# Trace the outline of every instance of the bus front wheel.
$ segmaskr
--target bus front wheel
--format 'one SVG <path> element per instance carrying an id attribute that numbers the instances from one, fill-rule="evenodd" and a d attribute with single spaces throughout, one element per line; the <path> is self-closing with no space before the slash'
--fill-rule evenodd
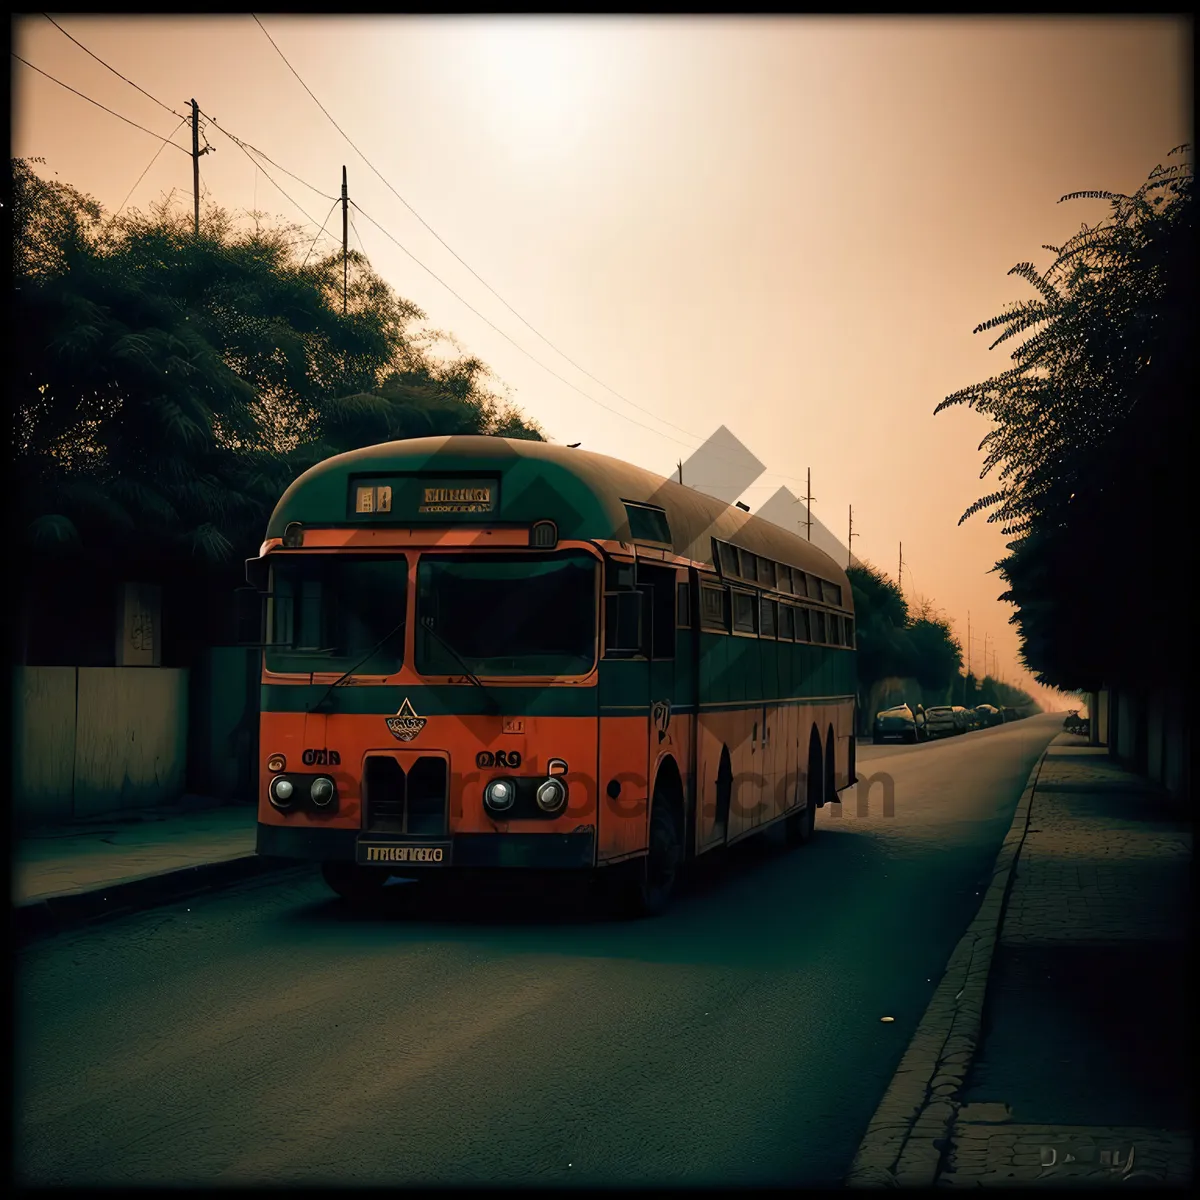
<path id="1" fill-rule="evenodd" d="M 667 910 L 674 895 L 682 861 L 682 844 L 678 821 L 670 803 L 664 797 L 653 805 L 648 853 L 628 864 L 628 872 L 622 890 L 622 907 L 630 917 L 650 917 L 659 915 Z"/>

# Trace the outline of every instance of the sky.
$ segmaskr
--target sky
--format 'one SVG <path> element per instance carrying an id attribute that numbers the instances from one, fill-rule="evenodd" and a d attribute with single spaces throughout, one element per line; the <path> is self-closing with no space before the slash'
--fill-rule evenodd
<path id="1" fill-rule="evenodd" d="M 932 415 L 944 396 L 1006 368 L 1009 359 L 973 328 L 1031 292 L 1007 271 L 1021 260 L 1048 267 L 1052 245 L 1108 213 L 1102 201 L 1057 202 L 1067 191 L 1135 189 L 1175 145 L 1192 140 L 1191 23 L 1183 18 L 262 17 L 54 16 L 64 30 L 131 82 L 122 81 L 41 15 L 14 18 L 13 52 L 144 129 L 137 129 L 12 59 L 12 154 L 46 159 L 42 170 L 91 194 L 107 208 L 145 207 L 172 192 L 190 204 L 193 168 L 178 115 L 194 97 L 205 114 L 291 172 L 255 160 L 210 123 L 200 164 L 204 194 L 227 209 L 298 223 L 326 250 L 341 240 L 340 214 L 332 212 L 345 164 L 354 219 L 349 241 L 399 293 L 488 364 L 517 404 L 550 436 L 669 475 L 724 425 L 766 469 L 740 498 L 754 511 L 783 487 L 803 497 L 810 470 L 814 516 L 844 540 L 853 506 L 854 554 L 896 578 L 902 545 L 905 595 L 943 612 L 967 646 L 977 675 L 987 668 L 1057 710 L 1064 698 L 1039 688 L 1018 662 L 1018 638 L 994 563 L 1006 553 L 998 525 L 959 516 L 995 482 L 979 479 L 988 420 L 962 407 Z"/>

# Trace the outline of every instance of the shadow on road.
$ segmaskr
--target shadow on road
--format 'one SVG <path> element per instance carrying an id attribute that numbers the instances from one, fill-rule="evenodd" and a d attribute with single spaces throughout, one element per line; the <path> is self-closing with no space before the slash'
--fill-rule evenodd
<path id="1" fill-rule="evenodd" d="M 830 895 L 860 895 L 866 905 L 883 879 L 888 858 L 882 845 L 849 825 L 821 830 L 814 845 L 791 850 L 772 834 L 753 838 L 692 867 L 670 912 L 658 919 L 630 920 L 617 916 L 600 885 L 588 888 L 577 881 L 514 877 L 465 880 L 461 886 L 397 885 L 388 903 L 373 911 L 361 911 L 337 899 L 290 907 L 275 918 L 293 934 L 300 931 L 355 942 L 383 940 L 389 943 L 480 942 L 505 951 L 619 958 L 671 963 L 782 970 L 811 966 L 813 940 L 803 932 L 819 909 L 826 923 L 850 918 L 826 909 Z"/>

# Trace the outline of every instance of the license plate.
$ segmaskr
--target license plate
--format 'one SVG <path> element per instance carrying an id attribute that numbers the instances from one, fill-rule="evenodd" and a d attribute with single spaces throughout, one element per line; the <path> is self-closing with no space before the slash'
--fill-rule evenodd
<path id="1" fill-rule="evenodd" d="M 447 842 L 416 844 L 374 840 L 370 841 L 359 841 L 357 845 L 357 863 L 363 866 L 407 866 L 432 867 L 449 865 L 451 858 L 451 843 Z"/>

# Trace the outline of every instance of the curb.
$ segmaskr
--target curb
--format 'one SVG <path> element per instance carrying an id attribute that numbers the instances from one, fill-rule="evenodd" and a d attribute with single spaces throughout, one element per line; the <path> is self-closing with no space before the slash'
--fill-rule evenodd
<path id="1" fill-rule="evenodd" d="M 988 974 L 1017 860 L 1027 830 L 1036 783 L 1053 738 L 1033 766 L 994 866 L 991 881 L 978 912 L 949 959 L 948 966 L 858 1148 L 844 1183 L 848 1187 L 929 1187 L 933 1186 L 958 1108 L 956 1097 L 968 1072 L 979 1039 Z"/>
<path id="2" fill-rule="evenodd" d="M 53 936 L 72 928 L 170 904 L 196 894 L 223 888 L 242 881 L 296 867 L 295 860 L 266 858 L 253 853 L 234 858 L 182 868 L 122 883 L 107 885 L 82 892 L 55 896 L 13 906 L 13 922 L 18 943 L 23 944 Z"/>

